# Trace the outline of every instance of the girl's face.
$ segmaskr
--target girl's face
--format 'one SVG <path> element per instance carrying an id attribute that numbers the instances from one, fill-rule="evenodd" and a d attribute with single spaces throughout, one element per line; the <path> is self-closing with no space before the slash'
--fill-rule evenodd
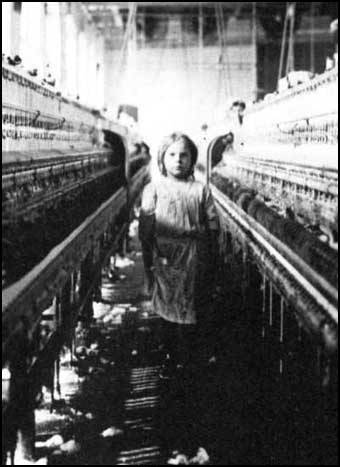
<path id="1" fill-rule="evenodd" d="M 168 176 L 173 177 L 179 179 L 185 179 L 190 175 L 192 166 L 192 157 L 190 152 L 184 140 L 178 140 L 169 146 L 165 153 L 164 158 L 164 165 Z"/>

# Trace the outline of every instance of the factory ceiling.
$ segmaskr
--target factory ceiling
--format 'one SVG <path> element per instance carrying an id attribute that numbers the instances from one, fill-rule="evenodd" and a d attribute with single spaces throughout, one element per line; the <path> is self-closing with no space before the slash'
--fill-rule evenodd
<path id="1" fill-rule="evenodd" d="M 112 8 L 125 9 L 129 9 L 129 4 L 136 3 L 139 8 L 154 8 L 160 10 L 169 10 L 190 8 L 197 9 L 200 7 L 209 8 L 215 8 L 217 2 L 83 2 L 86 5 L 91 9 L 108 9 Z M 261 8 L 274 7 L 280 9 L 286 7 L 286 2 L 218 2 L 224 9 L 246 8 L 251 9 L 253 3 L 256 3 L 257 8 Z M 316 8 L 323 4 L 329 5 L 327 8 L 333 8 L 331 4 L 337 3 L 336 2 L 297 2 L 299 7 L 306 8 L 310 8 L 311 3 L 313 3 Z"/>
<path id="2" fill-rule="evenodd" d="M 231 13 L 237 17 L 248 14 L 252 11 L 254 4 L 259 17 L 263 16 L 268 17 L 279 15 L 281 16 L 285 14 L 287 2 L 82 2 L 86 7 L 91 15 L 96 18 L 106 18 L 118 13 L 124 16 L 132 6 L 137 7 L 137 13 L 142 14 L 156 16 L 161 16 L 166 14 L 197 15 L 203 10 L 206 15 L 213 14 L 217 6 L 222 9 L 227 13 Z M 296 2 L 297 11 L 301 13 L 310 12 L 312 8 L 316 16 L 326 15 L 334 19 L 338 17 L 338 2 Z"/>
<path id="3" fill-rule="evenodd" d="M 117 46 L 120 42 L 116 35 L 127 25 L 130 8 L 134 7 L 136 17 L 143 21 L 147 31 L 152 37 L 156 23 L 160 24 L 161 21 L 168 21 L 172 15 L 180 16 L 188 21 L 197 22 L 199 15 L 203 15 L 205 19 L 205 28 L 214 22 L 216 16 L 217 8 L 221 9 L 226 17 L 231 15 L 237 18 L 250 18 L 252 14 L 254 5 L 256 6 L 256 15 L 269 40 L 281 40 L 284 20 L 286 13 L 287 2 L 82 2 L 88 11 L 99 30 L 102 30 L 108 42 L 112 42 L 111 46 Z M 338 2 L 296 2 L 297 13 L 295 24 L 295 29 L 299 29 L 303 15 L 321 16 L 333 19 L 338 17 Z"/>

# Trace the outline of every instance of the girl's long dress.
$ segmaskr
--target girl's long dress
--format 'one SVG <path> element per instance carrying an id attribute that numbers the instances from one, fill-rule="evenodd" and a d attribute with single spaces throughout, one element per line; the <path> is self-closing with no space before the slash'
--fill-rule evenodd
<path id="1" fill-rule="evenodd" d="M 144 189 L 141 212 L 141 222 L 148 216 L 154 216 L 153 269 L 155 281 L 152 300 L 154 311 L 168 321 L 185 324 L 196 324 L 198 313 L 208 312 L 207 308 L 210 296 L 210 289 L 212 284 L 211 273 L 214 266 L 211 262 L 209 243 L 210 239 L 209 231 L 218 229 L 218 218 L 210 191 L 201 183 L 193 180 L 183 181 L 162 177 L 159 181 L 148 184 Z"/>

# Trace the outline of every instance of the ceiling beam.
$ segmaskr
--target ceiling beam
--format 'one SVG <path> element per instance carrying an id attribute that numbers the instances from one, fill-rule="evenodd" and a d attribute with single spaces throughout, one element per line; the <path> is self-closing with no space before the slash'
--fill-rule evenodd
<path id="1" fill-rule="evenodd" d="M 207 8 L 215 8 L 215 2 L 136 2 L 138 7 L 151 7 L 157 9 L 166 9 L 168 10 L 181 8 L 186 7 L 197 8 L 200 6 Z M 105 8 L 115 7 L 121 9 L 128 9 L 129 5 L 129 2 L 82 2 L 89 6 L 97 8 L 101 6 Z M 251 5 L 252 2 L 221 2 L 223 9 L 235 9 L 240 3 L 245 4 Z"/>

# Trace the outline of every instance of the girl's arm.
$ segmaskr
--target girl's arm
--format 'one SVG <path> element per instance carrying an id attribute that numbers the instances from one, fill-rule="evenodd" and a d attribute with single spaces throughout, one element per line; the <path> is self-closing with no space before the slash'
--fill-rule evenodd
<path id="1" fill-rule="evenodd" d="M 205 187 L 204 190 L 204 215 L 205 219 L 206 227 L 209 232 L 218 232 L 219 230 L 219 218 L 211 191 L 209 188 Z"/>
<path id="2" fill-rule="evenodd" d="M 217 264 L 218 258 L 218 253 L 219 249 L 218 240 L 220 229 L 220 224 L 218 215 L 212 194 L 210 190 L 205 186 L 204 193 L 204 214 L 205 226 L 209 236 L 210 249 L 212 264 Z"/>
<path id="3" fill-rule="evenodd" d="M 153 260 L 155 244 L 155 217 L 156 197 L 154 188 L 150 182 L 144 189 L 139 221 L 139 237 L 141 242 L 145 274 L 145 281 L 146 293 L 150 294 L 152 290 L 154 281 L 152 269 L 153 267 Z"/>
<path id="4" fill-rule="evenodd" d="M 139 222 L 139 236 L 141 243 L 145 270 L 150 270 L 153 265 L 153 255 L 155 240 L 154 241 L 155 221 L 155 215 L 153 214 L 149 215 L 141 210 Z"/>
<path id="5" fill-rule="evenodd" d="M 148 296 L 152 295 L 153 288 L 154 282 L 153 267 L 154 241 L 154 233 L 155 215 L 146 215 L 141 212 L 140 217 L 139 235 L 140 237 L 142 248 L 145 276 L 144 275 L 145 280 L 144 284 L 145 290 L 145 295 Z"/>

